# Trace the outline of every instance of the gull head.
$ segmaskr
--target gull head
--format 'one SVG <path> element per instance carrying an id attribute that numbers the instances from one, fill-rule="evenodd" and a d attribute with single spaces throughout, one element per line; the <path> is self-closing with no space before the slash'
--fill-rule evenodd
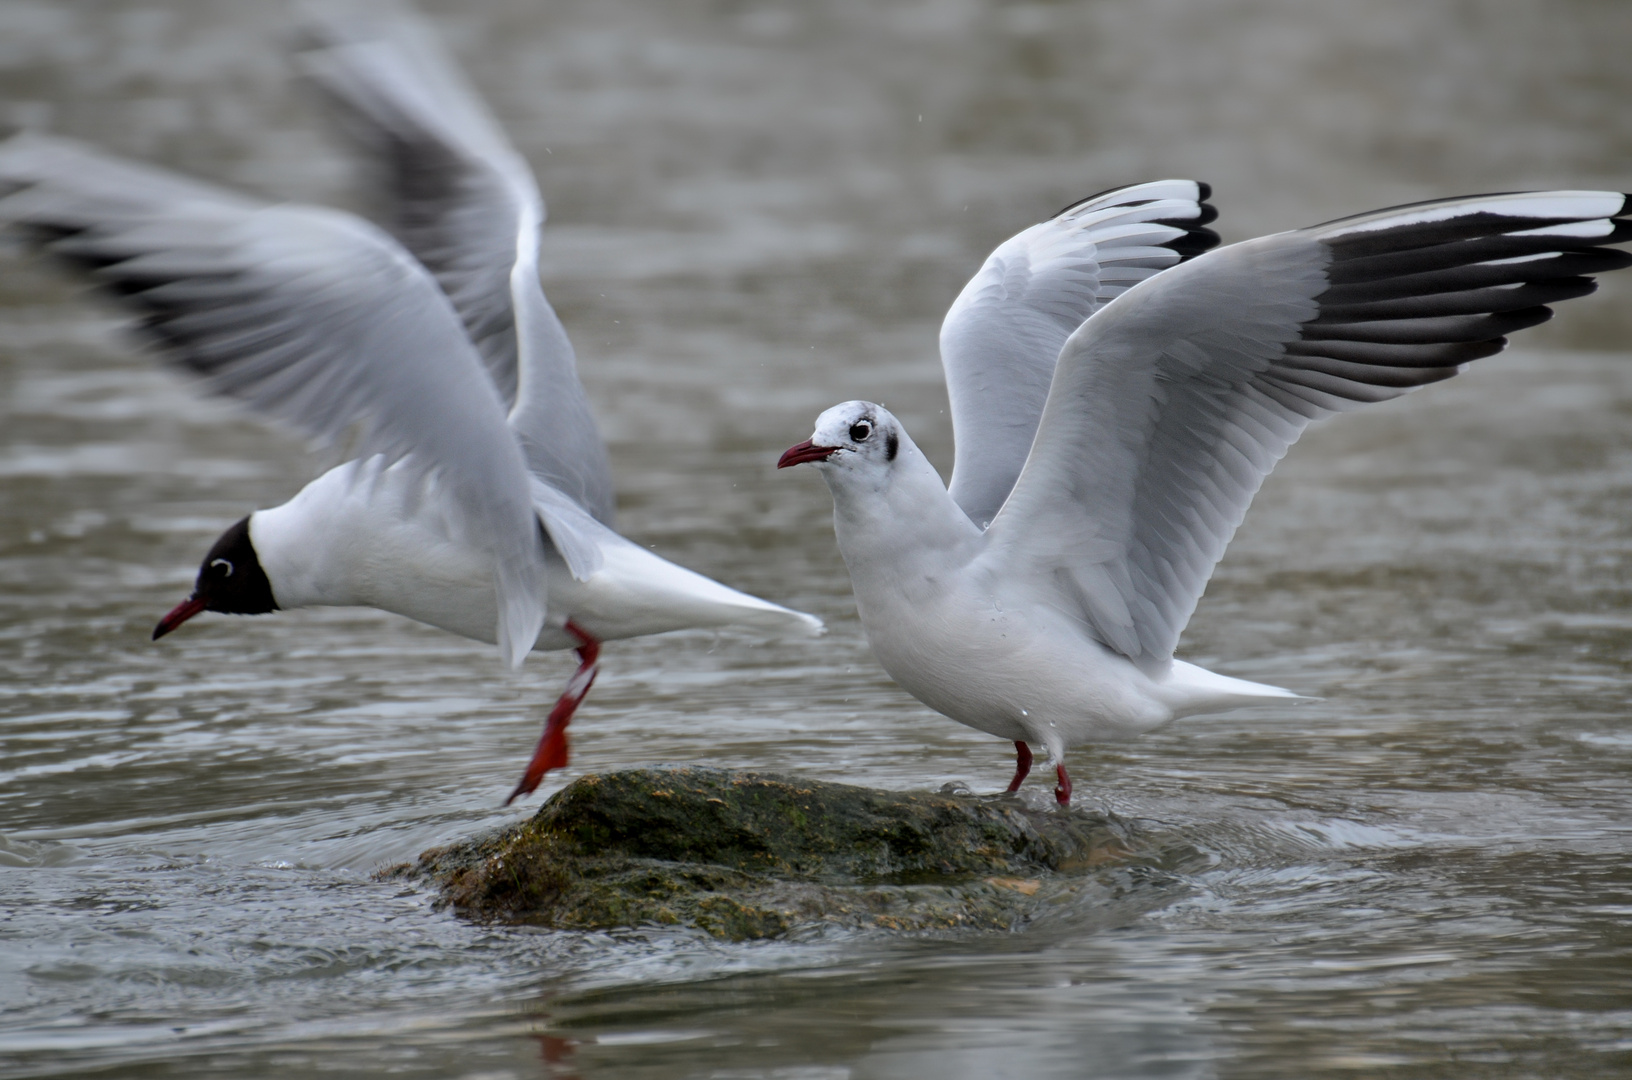
<path id="1" fill-rule="evenodd" d="M 888 471 L 900 452 L 904 439 L 900 423 L 885 408 L 871 402 L 856 400 L 834 406 L 819 416 L 811 439 L 789 448 L 778 461 L 778 469 L 805 463 L 817 464 L 831 480 L 835 472 L 880 475 Z"/>
<path id="2" fill-rule="evenodd" d="M 163 618 L 152 632 L 155 641 L 203 611 L 237 614 L 264 614 L 278 609 L 270 584 L 250 539 L 249 517 L 245 517 L 225 531 L 212 547 L 202 562 L 192 594 Z"/>

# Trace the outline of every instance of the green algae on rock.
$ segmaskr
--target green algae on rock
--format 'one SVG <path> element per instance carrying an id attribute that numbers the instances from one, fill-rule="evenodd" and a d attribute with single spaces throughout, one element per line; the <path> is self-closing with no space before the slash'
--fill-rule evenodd
<path id="1" fill-rule="evenodd" d="M 582 777 L 549 799 L 531 820 L 464 843 L 432 850 L 383 874 L 429 878 L 439 888 L 441 902 L 474 919 L 588 930 L 683 924 L 732 940 L 767 938 L 822 924 L 906 930 L 1014 928 L 1086 871 L 1130 858 L 1127 829 L 1110 819 L 1080 812 L 1030 809 L 1016 798 L 885 791 L 794 777 L 693 767 L 630 770 Z"/>

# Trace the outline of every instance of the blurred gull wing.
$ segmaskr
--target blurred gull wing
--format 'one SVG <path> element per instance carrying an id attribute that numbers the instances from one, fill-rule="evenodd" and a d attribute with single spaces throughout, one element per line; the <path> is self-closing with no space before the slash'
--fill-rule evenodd
<path id="1" fill-rule="evenodd" d="M 1549 303 L 1590 293 L 1594 274 L 1632 264 L 1628 253 L 1601 247 L 1632 239 L 1627 197 L 1617 193 L 1563 191 L 1467 197 L 1396 208 L 1217 249 L 1135 287 L 1090 318 L 1064 345 L 1032 451 L 1011 495 L 988 531 L 990 570 L 1005 579 L 1035 581 L 1051 604 L 1079 614 L 1097 640 L 1143 665 L 1167 662 L 1214 568 L 1265 476 L 1311 421 L 1454 376 L 1465 362 L 1499 352 L 1507 333 L 1550 318 Z"/>
<path id="2" fill-rule="evenodd" d="M 425 27 L 405 10 L 382 4 L 307 4 L 303 28 L 309 45 L 296 56 L 302 70 L 321 92 L 346 134 L 364 151 L 377 181 L 387 228 L 435 275 L 467 326 L 507 405 L 515 402 L 517 350 L 510 280 L 520 250 L 534 251 L 543 217 L 542 200 L 530 172 L 477 95 Z"/>
<path id="3" fill-rule="evenodd" d="M 533 473 L 572 497 L 604 523 L 612 523 L 614 494 L 606 452 L 578 377 L 573 348 L 538 281 L 538 241 L 546 210 L 532 174 L 479 97 L 423 21 L 398 4 L 309 4 L 306 30 L 313 44 L 298 56 L 305 71 L 333 107 L 344 128 L 368 156 L 386 191 L 388 227 L 437 279 L 457 309 L 511 412 L 509 417 Z"/>
<path id="4" fill-rule="evenodd" d="M 387 235 L 352 215 L 314 207 L 266 204 L 149 167 L 129 163 L 68 140 L 24 134 L 0 145 L 0 220 L 29 236 L 44 249 L 87 272 L 95 283 L 142 316 L 142 324 L 178 366 L 201 377 L 210 393 L 235 398 L 310 435 L 331 439 L 357 424 L 364 452 L 402 460 L 447 482 L 467 520 L 471 540 L 493 552 L 499 612 L 498 639 L 508 661 L 515 666 L 532 646 L 542 625 L 544 566 L 528 473 L 518 444 L 506 426 L 502 404 L 447 299 L 427 272 Z"/>
<path id="5" fill-rule="evenodd" d="M 1000 245 L 954 301 L 943 323 L 939 339 L 955 434 L 956 460 L 949 488 L 952 498 L 983 528 L 993 519 L 1020 473 L 1041 416 L 1058 355 L 1065 341 L 1095 310 L 1136 283 L 1216 245 L 1219 237 L 1205 226 L 1216 217 L 1207 185 L 1188 180 L 1164 180 L 1108 191 L 1080 201 Z"/>

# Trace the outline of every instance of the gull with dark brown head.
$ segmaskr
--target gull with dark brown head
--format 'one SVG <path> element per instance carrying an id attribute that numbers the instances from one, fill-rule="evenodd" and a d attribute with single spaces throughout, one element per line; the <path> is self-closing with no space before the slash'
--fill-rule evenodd
<path id="1" fill-rule="evenodd" d="M 1627 196 L 1609 191 L 1555 191 L 1474 196 L 1393 208 L 1210 250 L 1205 186 L 1168 180 L 1095 196 L 1001 245 L 955 301 L 941 330 L 941 349 L 952 411 L 956 458 L 949 488 L 891 413 L 871 401 L 847 401 L 821 414 L 811 439 L 787 450 L 778 465 L 815 464 L 832 491 L 837 542 L 849 570 L 863 627 L 882 666 L 909 693 L 954 720 L 1014 742 L 1018 763 L 1009 791 L 1018 790 L 1040 745 L 1056 771 L 1058 802 L 1071 798 L 1064 752 L 1081 744 L 1132 737 L 1180 717 L 1299 697 L 1292 691 L 1215 674 L 1174 657 L 1180 635 L 1262 480 L 1310 422 L 1452 377 L 1469 362 L 1502 350 L 1506 334 L 1549 319 L 1551 304 L 1593 291 L 1593 275 L 1632 264 L 1628 253 L 1608 247 L 1632 239 Z"/>

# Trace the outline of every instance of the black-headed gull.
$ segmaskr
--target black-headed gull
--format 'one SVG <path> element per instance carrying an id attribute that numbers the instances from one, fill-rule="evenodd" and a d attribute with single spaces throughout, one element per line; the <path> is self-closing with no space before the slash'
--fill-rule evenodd
<path id="1" fill-rule="evenodd" d="M 1616 192 L 1568 191 L 1473 196 L 1388 209 L 1187 256 L 1204 247 L 1205 186 L 1168 180 L 1098 195 L 1000 245 L 952 305 L 940 335 L 957 449 L 950 491 L 888 410 L 867 401 L 847 401 L 821 414 L 811 439 L 787 450 L 778 467 L 815 462 L 834 497 L 836 534 L 868 638 L 885 671 L 915 697 L 954 720 L 1016 743 L 1015 791 L 1031 768 L 1030 743 L 1046 747 L 1062 806 L 1072 791 L 1062 754 L 1075 744 L 1135 736 L 1173 719 L 1298 694 L 1220 675 L 1174 658 L 1175 646 L 1229 540 L 1266 475 L 1311 421 L 1454 376 L 1469 361 L 1501 351 L 1508 333 L 1549 319 L 1551 303 L 1592 292 L 1592 275 L 1632 264 L 1629 254 L 1602 246 L 1632 240 L 1628 198 Z"/>
<path id="2" fill-rule="evenodd" d="M 142 326 L 177 366 L 201 377 L 204 386 L 318 438 L 356 431 L 361 457 L 321 475 L 284 505 L 256 511 L 227 530 L 204 558 L 193 593 L 157 624 L 157 639 L 203 611 L 256 614 L 315 605 L 366 605 L 496 644 L 511 667 L 532 650 L 577 649 L 580 660 L 511 799 L 533 791 L 547 770 L 567 763 L 566 725 L 595 677 L 600 642 L 685 628 L 731 624 L 820 632 L 820 620 L 742 593 L 663 560 L 611 529 L 613 494 L 605 452 L 578 380 L 573 351 L 538 282 L 536 256 L 544 206 L 531 173 L 458 72 L 416 25 L 404 21 L 358 35 L 331 33 L 305 60 L 388 174 L 396 238 L 353 215 L 314 206 L 269 204 L 57 138 L 24 133 L 0 145 L 0 219 L 72 265 L 142 316 Z"/>

